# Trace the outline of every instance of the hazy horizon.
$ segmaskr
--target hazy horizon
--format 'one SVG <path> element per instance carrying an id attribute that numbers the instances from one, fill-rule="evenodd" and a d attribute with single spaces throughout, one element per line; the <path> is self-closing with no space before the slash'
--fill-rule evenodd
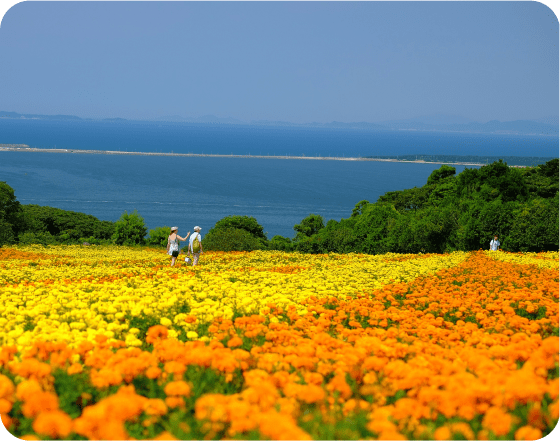
<path id="1" fill-rule="evenodd" d="M 75 115 L 84 118 L 121 118 L 137 120 L 155 120 L 176 115 L 183 118 L 211 115 L 248 122 L 262 120 L 296 123 L 364 122 L 375 123 L 410 119 L 449 118 L 475 122 L 533 120 L 558 117 L 558 20 L 550 7 L 536 2 L 57 2 L 19 2 L 6 12 L 0 26 L 0 57 L 5 67 L 0 84 L 0 110 L 22 114 Z"/>

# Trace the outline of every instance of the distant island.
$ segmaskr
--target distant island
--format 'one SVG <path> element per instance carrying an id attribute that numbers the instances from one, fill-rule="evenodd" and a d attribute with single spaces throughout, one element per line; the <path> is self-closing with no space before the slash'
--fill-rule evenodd
<path id="1" fill-rule="evenodd" d="M 142 121 L 143 122 L 185 124 L 218 124 L 283 127 L 321 128 L 328 129 L 357 129 L 375 131 L 408 131 L 431 132 L 482 133 L 486 134 L 509 135 L 559 136 L 559 127 L 556 118 L 547 118 L 543 120 L 490 121 L 485 123 L 475 122 L 459 118 L 418 118 L 403 120 L 386 121 L 382 123 L 360 122 L 353 122 L 347 123 L 334 121 L 327 123 L 312 122 L 308 123 L 294 123 L 282 121 L 255 120 L 251 121 L 242 121 L 230 117 L 222 118 L 211 115 L 187 118 L 174 115 Z M 105 118 L 101 119 L 83 118 L 71 115 L 56 115 L 22 114 L 15 112 L 0 111 L 0 119 L 18 119 L 80 121 L 100 121 L 110 123 L 125 123 L 133 121 L 122 118 Z"/>
<path id="2" fill-rule="evenodd" d="M 480 167 L 500 160 L 504 161 L 511 167 L 533 167 L 557 158 L 548 157 L 488 156 L 435 155 L 405 155 L 383 156 L 341 157 L 327 156 L 259 155 L 213 154 L 193 153 L 147 152 L 121 151 L 95 150 L 71 149 L 41 148 L 30 147 L 25 144 L 0 144 L 0 151 L 57 153 L 76 154 L 134 155 L 139 156 L 162 156 L 185 157 L 208 157 L 231 158 L 278 159 L 317 160 L 395 162 L 425 164 L 438 164 L 472 166 Z"/>

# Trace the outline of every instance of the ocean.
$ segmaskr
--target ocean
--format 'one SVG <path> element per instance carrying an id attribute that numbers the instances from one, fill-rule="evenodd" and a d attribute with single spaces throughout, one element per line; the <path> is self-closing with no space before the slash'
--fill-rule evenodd
<path id="1" fill-rule="evenodd" d="M 200 224 L 203 235 L 221 218 L 231 215 L 254 216 L 271 238 L 275 235 L 294 238 L 293 226 L 311 213 L 323 216 L 325 221 L 349 217 L 356 203 L 364 199 L 374 203 L 385 192 L 423 186 L 432 171 L 440 166 L 435 164 L 391 163 L 384 162 L 247 158 L 182 157 L 22 152 L 0 152 L 0 180 L 9 183 L 21 204 L 46 205 L 93 215 L 102 220 L 116 221 L 124 211 L 137 211 L 144 219 L 148 228 L 177 225 L 183 233 Z M 557 138 L 555 150 L 544 141 L 537 152 L 535 145 L 543 140 L 520 137 L 508 144 L 508 137 L 438 133 L 386 133 L 351 130 L 283 128 L 159 123 L 118 123 L 79 121 L 0 120 L 0 144 L 16 143 L 42 148 L 89 149 L 126 151 L 253 155 L 362 156 L 406 154 L 467 154 L 535 156 L 558 156 Z M 458 174 L 464 166 L 456 166 Z"/>

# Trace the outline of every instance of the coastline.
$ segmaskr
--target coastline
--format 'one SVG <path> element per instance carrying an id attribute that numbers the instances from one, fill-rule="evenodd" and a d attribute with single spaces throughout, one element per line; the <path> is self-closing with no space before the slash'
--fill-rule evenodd
<path id="1" fill-rule="evenodd" d="M 226 158 L 277 159 L 319 160 L 356 161 L 365 161 L 388 162 L 406 163 L 427 164 L 474 166 L 482 167 L 487 164 L 470 162 L 447 162 L 416 160 L 403 160 L 391 158 L 375 158 L 353 157 L 296 156 L 251 155 L 217 154 L 179 153 L 147 152 L 110 151 L 104 150 L 80 150 L 58 149 L 49 149 L 33 148 L 22 144 L 14 145 L 4 145 L 0 144 L 0 152 L 6 151 L 19 152 L 35 152 L 50 153 L 73 154 L 94 154 L 117 155 L 156 156 L 187 157 L 203 157 Z M 514 167 L 524 167 L 522 166 L 511 166 Z"/>

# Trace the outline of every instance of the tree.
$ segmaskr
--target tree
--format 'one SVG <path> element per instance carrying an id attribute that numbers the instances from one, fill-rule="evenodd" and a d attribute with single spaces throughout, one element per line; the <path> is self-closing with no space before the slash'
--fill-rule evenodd
<path id="1" fill-rule="evenodd" d="M 296 238 L 310 237 L 317 233 L 324 228 L 324 220 L 322 216 L 314 214 L 310 214 L 310 215 L 302 220 L 300 224 L 296 224 L 293 228 L 297 232 Z"/>
<path id="2" fill-rule="evenodd" d="M 15 242 L 17 233 L 22 227 L 23 219 L 21 205 L 17 200 L 13 189 L 4 181 L 0 181 L 0 246 L 7 244 L 11 244 Z"/>
<path id="3" fill-rule="evenodd" d="M 355 205 L 355 207 L 352 212 L 351 217 L 355 217 L 361 214 L 362 214 L 364 207 L 366 207 L 369 203 L 370 202 L 366 200 L 362 200 Z"/>
<path id="4" fill-rule="evenodd" d="M 276 236 L 273 236 L 269 243 L 269 249 L 272 250 L 276 250 L 288 252 L 293 250 L 293 245 L 290 239 L 279 235 L 274 235 Z"/>
<path id="5" fill-rule="evenodd" d="M 446 165 L 442 165 L 440 168 L 433 171 L 428 178 L 427 183 L 428 185 L 437 183 L 442 180 L 450 176 L 454 176 L 456 172 L 456 168 Z"/>
<path id="6" fill-rule="evenodd" d="M 149 235 L 146 240 L 146 244 L 150 246 L 159 247 L 166 247 L 167 245 L 168 238 L 171 233 L 171 228 L 167 226 L 159 227 L 149 230 Z"/>
<path id="7" fill-rule="evenodd" d="M 143 218 L 135 211 L 129 215 L 126 210 L 115 224 L 115 230 L 112 239 L 115 244 L 122 245 L 135 245 L 144 243 L 144 238 L 147 232 L 147 230 Z"/>
<path id="8" fill-rule="evenodd" d="M 265 247 L 260 239 L 252 235 L 246 230 L 239 228 L 224 228 L 216 229 L 214 228 L 204 237 L 202 241 L 204 249 L 210 251 L 250 251 L 264 249 Z"/>
<path id="9" fill-rule="evenodd" d="M 212 230 L 216 230 L 228 228 L 241 229 L 246 231 L 256 238 L 264 240 L 266 242 L 267 238 L 263 230 L 263 227 L 257 221 L 254 217 L 244 216 L 228 216 L 218 221 L 213 228 L 209 230 L 208 235 Z"/>

